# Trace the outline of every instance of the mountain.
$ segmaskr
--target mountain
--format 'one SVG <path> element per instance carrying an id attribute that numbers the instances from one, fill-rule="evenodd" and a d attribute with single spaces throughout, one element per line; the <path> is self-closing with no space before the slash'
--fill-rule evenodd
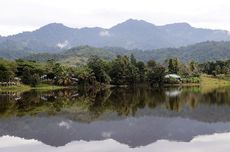
<path id="1" fill-rule="evenodd" d="M 88 58 L 91 56 L 96 55 L 106 60 L 109 60 L 116 57 L 118 55 L 125 55 L 130 56 L 132 53 L 139 60 L 146 62 L 152 59 L 162 63 L 167 59 L 172 58 L 178 58 L 184 62 L 188 62 L 192 60 L 202 63 L 207 61 L 226 60 L 230 59 L 230 41 L 228 42 L 223 41 L 219 42 L 211 41 L 199 43 L 185 47 L 175 48 L 171 48 L 157 49 L 146 51 L 134 49 L 135 50 L 128 50 L 123 48 L 115 47 L 110 47 L 98 48 L 87 46 L 81 46 L 72 48 L 62 52 L 53 54 L 47 53 L 31 54 L 23 59 L 46 62 L 45 61 L 53 59 L 61 63 L 68 65 L 74 66 L 86 63 Z"/>
<path id="2" fill-rule="evenodd" d="M 24 55 L 29 55 L 33 52 L 31 50 L 21 43 L 11 40 L 7 40 L 3 41 L 0 40 L 0 57 L 2 57 L 13 60 L 14 59 L 20 58 L 26 56 Z"/>
<path id="3" fill-rule="evenodd" d="M 12 40 L 18 43 L 20 43 L 26 46 L 32 50 L 39 51 L 49 51 L 47 52 L 57 51 L 64 47 L 67 47 L 68 45 L 67 39 L 68 41 L 74 37 L 75 37 L 75 32 L 76 30 L 72 28 L 66 27 L 62 24 L 53 23 L 42 27 L 39 29 L 32 32 L 25 32 L 15 35 L 7 37 L 4 38 L 7 40 Z"/>
<path id="4" fill-rule="evenodd" d="M 214 30 L 198 28 L 194 28 L 187 23 L 179 23 L 171 24 L 160 26 L 155 25 L 142 20 L 129 19 L 108 29 L 98 27 L 90 28 L 73 28 L 67 27 L 62 24 L 56 23 L 49 24 L 31 32 L 25 32 L 11 36 L 5 37 L 0 37 L 0 51 L 3 48 L 2 43 L 6 41 L 10 41 L 22 46 L 30 50 L 38 52 L 56 52 L 78 46 L 87 45 L 98 47 L 122 47 L 128 49 L 139 49 L 148 50 L 171 47 L 179 47 L 193 44 L 206 41 L 230 41 L 230 35 L 228 31 L 220 30 Z"/>
<path id="5" fill-rule="evenodd" d="M 203 42 L 191 45 L 185 47 L 175 48 L 171 48 L 157 49 L 150 51 L 142 51 L 136 52 L 134 53 L 137 58 L 144 61 L 149 61 L 147 60 L 153 59 L 159 62 L 162 62 L 170 58 L 178 58 L 184 62 L 188 62 L 192 60 L 199 62 L 215 61 L 218 60 L 229 60 L 230 58 L 230 41 L 222 41 L 218 42 L 214 41 L 206 41 L 208 42 Z"/>

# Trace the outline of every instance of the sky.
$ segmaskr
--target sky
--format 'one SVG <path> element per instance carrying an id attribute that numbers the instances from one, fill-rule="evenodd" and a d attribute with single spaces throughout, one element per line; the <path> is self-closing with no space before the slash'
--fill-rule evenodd
<path id="1" fill-rule="evenodd" d="M 31 31 L 50 23 L 62 23 L 67 26 L 76 28 L 87 27 L 93 27 L 97 26 L 107 28 L 111 27 L 130 18 L 135 19 L 141 19 L 156 25 L 161 25 L 179 22 L 186 22 L 195 27 L 209 28 L 214 29 L 222 29 L 230 31 L 230 0 L 0 0 L 0 35 L 5 36 L 15 34 L 24 31 Z"/>

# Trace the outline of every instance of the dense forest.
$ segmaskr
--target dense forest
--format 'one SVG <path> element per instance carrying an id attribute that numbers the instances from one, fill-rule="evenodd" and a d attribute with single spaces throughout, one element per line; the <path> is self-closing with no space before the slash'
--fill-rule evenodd
<path id="1" fill-rule="evenodd" d="M 169 48 L 153 50 L 144 50 L 146 51 L 136 49 L 132 50 L 128 50 L 123 48 L 114 47 L 110 47 L 98 48 L 87 46 L 81 46 L 73 48 L 57 53 L 38 53 L 30 54 L 22 59 L 28 59 L 36 61 L 45 62 L 51 59 L 63 64 L 74 66 L 81 64 L 86 64 L 87 59 L 94 55 L 106 60 L 110 60 L 116 58 L 117 55 L 123 55 L 130 56 L 132 53 L 137 59 L 146 63 L 150 60 L 153 59 L 158 62 L 161 63 L 170 58 L 179 58 L 182 62 L 186 62 L 195 61 L 200 63 L 203 62 L 213 61 L 220 60 L 228 60 L 230 57 L 230 42 L 205 42 L 185 47 L 177 48 Z"/>
<path id="2" fill-rule="evenodd" d="M 6 41 L 2 43 L 0 50 L 0 57 L 13 60 L 21 58 L 24 59 L 30 59 L 30 60 L 46 62 L 48 60 L 54 60 L 60 63 L 72 65 L 74 66 L 81 63 L 85 65 L 87 60 L 90 56 L 94 55 L 98 56 L 103 59 L 114 59 L 118 55 L 125 55 L 130 56 L 132 53 L 139 60 L 147 63 L 147 61 L 153 59 L 158 62 L 163 63 L 166 59 L 178 57 L 177 58 L 184 62 L 188 62 L 193 60 L 197 62 L 203 62 L 221 60 L 228 60 L 230 57 L 230 42 L 216 42 L 212 41 L 208 42 L 204 42 L 184 47 L 176 48 L 170 48 L 150 50 L 141 50 L 137 49 L 129 50 L 123 48 L 115 47 L 107 47 L 99 48 L 88 46 L 82 46 L 76 47 L 61 51 L 56 51 L 52 53 L 44 52 L 41 51 L 40 53 L 20 45 L 18 43 L 10 41 Z"/>
<path id="3" fill-rule="evenodd" d="M 20 59 L 13 61 L 2 59 L 0 59 L 0 82 L 14 82 L 16 77 L 18 79 L 24 84 L 35 86 L 41 82 L 46 83 L 65 86 L 67 85 L 71 86 L 78 85 L 89 85 L 94 86 L 107 84 L 116 85 L 134 85 L 140 83 L 147 83 L 153 86 L 161 86 L 166 83 L 199 83 L 199 75 L 203 73 L 216 76 L 223 74 L 224 75 L 228 75 L 230 72 L 230 61 L 224 61 L 208 62 L 200 64 L 194 61 L 185 64 L 177 58 L 172 58 L 165 60 L 163 64 L 158 63 L 154 60 L 150 60 L 146 63 L 142 61 L 138 61 L 132 53 L 130 56 L 118 56 L 110 60 L 106 60 L 101 58 L 97 56 L 91 56 L 87 61 L 86 65 L 73 66 L 69 66 L 58 63 L 53 60 L 49 60 L 46 62 L 38 62 L 30 60 L 24 60 Z M 183 78 L 179 81 L 173 78 L 167 79 L 164 77 L 168 74 L 177 74 Z"/>

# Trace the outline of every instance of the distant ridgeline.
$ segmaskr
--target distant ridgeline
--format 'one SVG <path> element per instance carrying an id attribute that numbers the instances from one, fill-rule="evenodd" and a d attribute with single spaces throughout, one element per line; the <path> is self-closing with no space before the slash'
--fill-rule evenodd
<path id="1" fill-rule="evenodd" d="M 173 57 L 178 57 L 183 61 L 187 61 L 191 59 L 198 61 L 218 60 L 229 59 L 230 35 L 228 31 L 197 28 L 193 27 L 186 23 L 179 23 L 157 26 L 142 20 L 136 20 L 130 19 L 107 29 L 98 27 L 94 28 L 73 28 L 67 27 L 62 24 L 55 23 L 49 24 L 31 32 L 25 32 L 5 37 L 0 37 L 0 56 L 9 59 L 15 59 L 24 57 L 33 54 L 40 54 L 33 57 L 37 60 L 44 60 L 48 58 L 53 58 L 70 62 L 73 60 L 69 58 L 70 53 L 72 58 L 76 56 L 78 61 L 84 61 L 91 55 L 102 55 L 105 59 L 110 58 L 119 54 L 121 55 L 133 53 L 137 59 L 147 61 L 150 59 L 154 59 L 158 61 L 163 61 L 168 58 Z M 84 46 L 87 45 L 92 47 L 83 47 L 77 48 L 80 46 Z M 53 55 L 42 53 L 56 53 Z M 147 51 L 140 51 L 142 50 L 149 50 Z"/>
<path id="2" fill-rule="evenodd" d="M 188 62 L 193 60 L 201 63 L 203 62 L 221 60 L 226 60 L 230 59 L 230 42 L 205 42 L 185 47 L 175 48 L 170 48 L 151 50 L 146 50 L 146 51 L 135 49 L 131 50 L 123 49 L 125 48 L 111 47 L 98 48 L 87 46 L 82 46 L 73 48 L 57 53 L 35 53 L 27 56 L 22 59 L 25 59 L 37 61 L 41 61 L 43 62 L 52 59 L 61 63 L 69 65 L 84 64 L 90 56 L 97 56 L 103 59 L 110 60 L 114 58 L 118 55 L 125 55 L 130 56 L 132 53 L 138 60 L 146 62 L 152 59 L 158 62 L 162 63 L 166 60 L 170 58 L 178 58 L 184 62 Z"/>

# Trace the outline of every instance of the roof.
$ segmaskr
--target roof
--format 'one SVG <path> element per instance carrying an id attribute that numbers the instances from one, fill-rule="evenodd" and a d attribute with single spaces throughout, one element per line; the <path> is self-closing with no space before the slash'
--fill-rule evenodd
<path id="1" fill-rule="evenodd" d="M 175 74 L 169 74 L 165 75 L 165 78 L 177 78 L 175 79 L 181 78 L 179 75 Z"/>

